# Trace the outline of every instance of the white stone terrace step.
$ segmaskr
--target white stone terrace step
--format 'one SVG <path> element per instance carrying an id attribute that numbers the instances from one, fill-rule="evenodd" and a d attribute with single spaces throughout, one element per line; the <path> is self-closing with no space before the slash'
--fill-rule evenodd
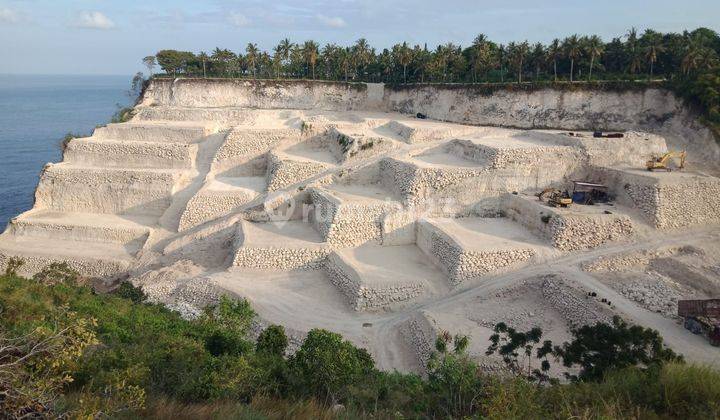
<path id="1" fill-rule="evenodd" d="M 43 171 L 36 193 L 36 208 L 66 212 L 122 214 L 139 214 L 160 216 L 170 205 L 173 193 L 188 180 L 189 174 L 185 171 L 169 170 L 80 167 L 64 163 L 48 165 Z"/>
<path id="2" fill-rule="evenodd" d="M 65 213 L 41 210 L 31 210 L 11 220 L 6 232 L 17 237 L 27 237 L 105 243 L 113 243 L 126 245 L 130 253 L 139 250 L 147 239 L 152 226 L 155 222 L 155 218 L 138 216 L 121 216 L 109 214 L 77 213 Z"/>
<path id="3" fill-rule="evenodd" d="M 182 143 L 165 143 L 137 141 L 100 140 L 94 137 L 74 139 L 69 143 L 64 153 L 64 161 L 77 166 L 91 166 L 121 168 L 189 169 L 193 168 L 198 146 L 194 144 Z"/>
<path id="4" fill-rule="evenodd" d="M 53 239 L 30 237 L 19 237 L 3 234 L 0 238 L 0 270 L 4 271 L 9 258 L 20 258 L 25 262 L 17 273 L 24 276 L 32 276 L 53 262 L 66 262 L 83 276 L 106 278 L 125 272 L 130 268 L 134 260 L 123 245 L 114 244 Z"/>
<path id="5" fill-rule="evenodd" d="M 542 242 L 516 223 L 503 218 L 427 218 L 419 221 L 417 225 L 417 246 L 446 273 L 453 285 L 491 273 L 528 262 L 538 254 L 538 250 L 548 248 Z"/>
<path id="6" fill-rule="evenodd" d="M 331 281 L 347 298 L 351 306 L 356 310 L 364 310 L 377 309 L 407 301 L 435 288 L 440 284 L 446 283 L 445 277 L 415 245 L 389 246 L 365 245 L 357 248 L 334 251 L 328 258 L 326 265 L 326 272 Z"/>
<path id="7" fill-rule="evenodd" d="M 93 137 L 100 139 L 128 141 L 164 142 L 179 143 L 194 143 L 213 133 L 215 130 L 207 127 L 205 123 L 189 122 L 164 122 L 132 122 L 113 124 L 109 124 L 104 127 L 100 127 L 95 130 Z"/>
<path id="8" fill-rule="evenodd" d="M 242 220 L 238 224 L 233 265 L 238 267 L 271 270 L 312 269 L 321 268 L 330 250 L 310 225 L 298 220 L 255 223 Z"/>

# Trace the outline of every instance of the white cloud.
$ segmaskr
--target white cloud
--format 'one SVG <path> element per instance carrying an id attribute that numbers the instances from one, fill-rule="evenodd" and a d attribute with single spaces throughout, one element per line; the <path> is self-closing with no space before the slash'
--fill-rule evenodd
<path id="1" fill-rule="evenodd" d="M 322 23 L 327 26 L 335 28 L 341 28 L 347 25 L 344 19 L 340 17 L 331 17 L 319 14 L 315 17 Z"/>
<path id="2" fill-rule="evenodd" d="M 242 27 L 246 26 L 250 24 L 250 20 L 244 15 L 240 13 L 236 12 L 231 12 L 228 17 L 228 21 L 233 25 L 238 27 Z"/>
<path id="3" fill-rule="evenodd" d="M 0 8 L 0 22 L 7 23 L 15 23 L 19 21 L 19 17 L 16 12 L 10 9 L 6 8 Z"/>
<path id="4" fill-rule="evenodd" d="M 104 30 L 111 29 L 115 27 L 115 23 L 102 13 L 95 11 L 84 11 L 80 13 L 79 18 L 76 24 L 77 27 L 89 29 L 97 29 Z"/>

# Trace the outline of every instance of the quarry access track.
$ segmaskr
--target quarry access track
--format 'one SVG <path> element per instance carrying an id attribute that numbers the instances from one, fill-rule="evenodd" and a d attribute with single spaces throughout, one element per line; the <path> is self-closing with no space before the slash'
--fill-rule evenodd
<path id="1" fill-rule="evenodd" d="M 441 311 L 459 302 L 490 294 L 518 283 L 525 279 L 550 274 L 560 274 L 609 300 L 625 320 L 657 330 L 672 349 L 693 361 L 720 366 L 720 356 L 716 348 L 709 346 L 703 337 L 689 334 L 680 323 L 642 308 L 579 268 L 582 264 L 610 254 L 690 244 L 705 240 L 720 240 L 720 230 L 694 229 L 680 233 L 670 234 L 640 242 L 607 245 L 597 249 L 569 254 L 559 258 L 480 280 L 454 290 L 447 294 L 404 309 L 396 313 L 365 313 L 348 310 L 344 303 L 325 299 L 314 299 L 298 302 L 298 295 L 275 290 L 267 293 L 273 297 L 272 303 L 245 293 L 237 287 L 239 283 L 232 273 L 224 273 L 216 279 L 217 284 L 228 291 L 249 299 L 265 321 L 286 325 L 302 325 L 323 328 L 342 333 L 345 337 L 371 350 L 378 366 L 384 370 L 418 371 L 418 361 L 400 333 L 400 326 L 420 311 L 429 310 Z M 307 276 L 307 272 L 298 272 L 299 277 Z M 265 286 L 272 289 L 272 281 Z"/>

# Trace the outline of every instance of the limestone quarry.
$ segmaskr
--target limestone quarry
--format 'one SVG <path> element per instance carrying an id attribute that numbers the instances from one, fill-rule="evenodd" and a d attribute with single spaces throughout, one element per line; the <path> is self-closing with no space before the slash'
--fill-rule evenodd
<path id="1" fill-rule="evenodd" d="M 659 88 L 631 91 L 556 89 L 482 91 L 471 86 L 432 85 L 391 87 L 380 84 L 194 79 L 154 79 L 145 90 L 129 122 L 97 128 L 91 137 L 70 140 L 62 162 L 43 167 L 33 209 L 14 218 L 0 237 L 0 270 L 14 257 L 24 259 L 20 274 L 31 275 L 54 261 L 66 261 L 82 274 L 112 285 L 126 278 L 144 289 L 151 299 L 191 317 L 224 294 L 248 299 L 259 314 L 256 331 L 271 323 L 285 325 L 296 345 L 311 328 L 327 328 L 370 350 L 380 368 L 422 372 L 437 335 L 444 331 L 471 336 L 471 353 L 488 369 L 498 369 L 501 360 L 483 355 L 494 324 L 502 321 L 524 330 L 538 325 L 553 342 L 568 339 L 572 328 L 621 316 L 628 321 L 659 330 L 669 346 L 691 360 L 718 364 L 720 353 L 706 341 L 684 329 L 676 315 L 678 299 L 720 297 L 720 150 L 711 132 L 698 122 L 695 114 L 670 92 Z M 611 201 L 553 207 L 535 195 L 548 188 L 570 191 L 577 180 L 604 185 Z M 684 170 L 647 172 L 645 161 L 670 150 L 687 150 L 688 160 Z M 622 133 L 622 137 L 593 137 L 598 130 Z"/>

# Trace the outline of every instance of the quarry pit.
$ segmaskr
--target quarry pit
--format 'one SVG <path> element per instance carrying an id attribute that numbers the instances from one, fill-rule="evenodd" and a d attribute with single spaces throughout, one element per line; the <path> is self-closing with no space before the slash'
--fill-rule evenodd
<path id="1" fill-rule="evenodd" d="M 380 84 L 192 79 L 153 79 L 143 94 L 130 121 L 98 128 L 91 137 L 71 140 L 64 152 L 64 161 L 44 167 L 32 209 L 13 219 L 0 238 L 0 270 L 13 258 L 24 259 L 20 274 L 31 276 L 53 261 L 65 261 L 82 274 L 111 284 L 126 279 L 143 288 L 151 299 L 191 317 L 224 294 L 249 299 L 259 316 L 255 330 L 272 323 L 285 326 L 296 345 L 311 328 L 327 328 L 368 349 L 382 369 L 422 372 L 436 337 L 444 331 L 471 336 L 471 352 L 488 370 L 499 369 L 499 359 L 483 355 L 494 324 L 502 321 L 522 330 L 539 326 L 553 342 L 568 339 L 571 329 L 620 316 L 630 322 L 659 330 L 669 346 L 690 360 L 720 364 L 718 350 L 684 329 L 676 315 L 678 299 L 720 297 L 720 148 L 689 108 L 667 91 L 652 87 L 644 91 L 558 90 L 475 92 L 472 87 L 433 85 L 391 87 Z M 608 202 L 554 207 L 536 196 L 547 187 L 571 192 L 576 180 L 607 186 Z M 686 150 L 690 158 L 682 170 L 647 172 L 645 161 L 672 150 Z M 597 130 L 620 132 L 623 137 L 595 137 Z"/>

